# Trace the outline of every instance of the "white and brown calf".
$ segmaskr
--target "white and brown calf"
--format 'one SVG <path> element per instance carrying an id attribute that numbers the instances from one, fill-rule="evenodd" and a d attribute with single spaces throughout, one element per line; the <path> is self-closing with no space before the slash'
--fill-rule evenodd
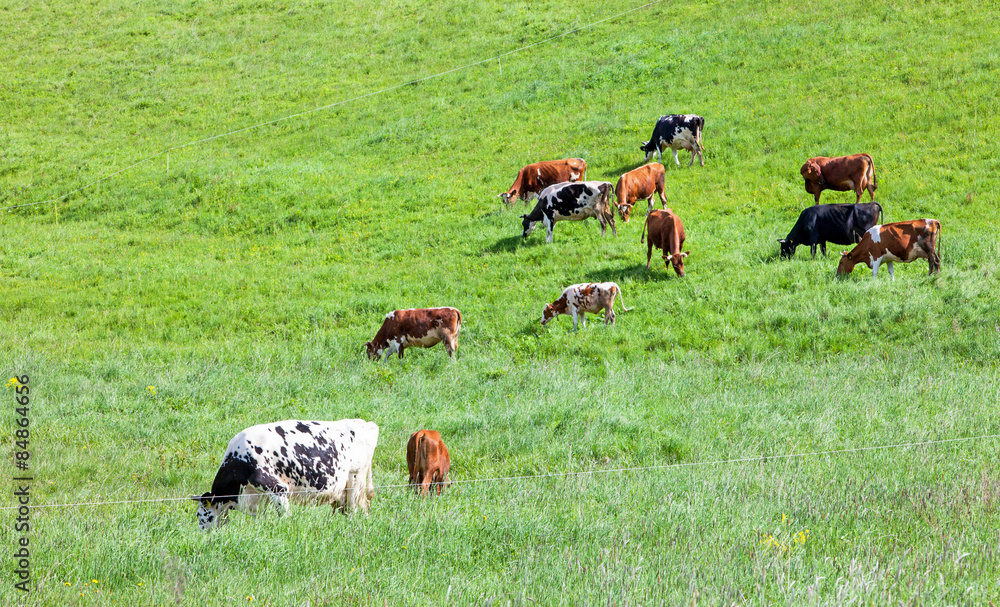
<path id="1" fill-rule="evenodd" d="M 443 342 L 448 355 L 452 357 L 458 346 L 457 338 L 461 328 L 461 312 L 453 307 L 436 308 L 395 310 L 386 315 L 382 325 L 373 340 L 365 344 L 368 357 L 374 361 L 383 358 L 388 359 L 393 353 L 398 353 L 399 358 L 403 357 L 404 349 L 408 347 L 430 347 Z"/>
<path id="2" fill-rule="evenodd" d="M 921 219 L 874 226 L 865 232 L 859 243 L 849 252 L 843 252 L 837 270 L 837 275 L 851 274 L 858 263 L 867 264 L 872 270 L 874 279 L 881 263 L 886 263 L 891 278 L 894 279 L 893 270 L 893 262 L 897 261 L 906 263 L 919 258 L 927 259 L 929 263 L 929 275 L 940 272 L 941 263 L 939 245 L 941 225 L 937 219 Z"/>
<path id="3" fill-rule="evenodd" d="M 613 309 L 615 297 L 622 292 L 615 282 L 604 282 L 602 283 L 584 283 L 572 285 L 566 288 L 558 299 L 554 302 L 545 306 L 541 322 L 543 326 L 561 314 L 571 315 L 573 319 L 574 330 L 578 325 L 578 320 L 586 327 L 585 313 L 597 313 L 604 309 L 605 315 L 605 325 L 615 323 L 615 315 Z M 622 312 L 629 311 L 622 302 Z"/>
<path id="4" fill-rule="evenodd" d="M 199 503 L 197 518 L 201 529 L 205 530 L 226 523 L 229 511 L 234 508 L 255 514 L 261 500 L 268 499 L 282 515 L 288 512 L 290 501 L 315 504 L 330 503 L 335 510 L 345 511 L 359 509 L 367 512 L 374 493 L 372 474 L 372 459 L 379 435 L 377 424 L 360 419 L 346 419 L 338 421 L 312 421 L 290 420 L 253 426 L 242 431 L 230 441 L 209 492 L 190 498 Z"/>

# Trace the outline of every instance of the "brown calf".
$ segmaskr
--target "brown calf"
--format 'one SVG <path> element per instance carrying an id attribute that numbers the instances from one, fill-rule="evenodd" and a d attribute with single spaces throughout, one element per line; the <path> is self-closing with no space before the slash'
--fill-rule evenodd
<path id="1" fill-rule="evenodd" d="M 683 277 L 684 273 L 683 259 L 688 256 L 690 252 L 682 252 L 685 239 L 685 234 L 682 222 L 669 208 L 664 210 L 653 210 L 647 216 L 640 242 L 644 242 L 645 236 L 648 228 L 649 239 L 647 247 L 647 270 L 651 264 L 651 253 L 654 246 L 662 250 L 665 263 L 670 262 L 678 276 Z"/>
<path id="2" fill-rule="evenodd" d="M 843 252 L 837 270 L 837 275 L 844 275 L 852 273 L 856 264 L 867 263 L 872 270 L 874 279 L 881 263 L 886 262 L 890 276 L 893 280 L 893 261 L 909 262 L 919 258 L 929 259 L 929 275 L 940 272 L 939 238 L 941 229 L 940 222 L 934 219 L 922 219 L 874 226 L 865 232 L 860 242 L 849 252 Z"/>
<path id="3" fill-rule="evenodd" d="M 666 208 L 665 189 L 665 170 L 663 165 L 659 163 L 650 163 L 622 175 L 615 187 L 616 205 L 623 219 L 627 223 L 634 204 L 639 200 L 646 199 L 648 204 L 648 212 L 652 211 L 654 194 L 658 195 L 664 209 Z"/>
<path id="4" fill-rule="evenodd" d="M 436 486 L 438 495 L 451 483 L 448 477 L 450 466 L 449 452 L 442 439 L 439 432 L 431 430 L 421 430 L 411 435 L 407 445 L 407 462 L 409 473 L 409 482 L 422 496 L 426 496 L 432 484 Z"/>
<path id="5" fill-rule="evenodd" d="M 814 195 L 815 203 L 819 203 L 821 192 L 826 189 L 837 191 L 854 191 L 856 195 L 856 204 L 860 202 L 863 191 L 867 189 L 873 202 L 877 183 L 872 156 L 866 153 L 841 157 L 812 157 L 801 167 L 800 172 L 804 179 L 806 191 Z"/>
<path id="6" fill-rule="evenodd" d="M 587 164 L 582 158 L 569 159 L 550 161 L 543 161 L 527 165 L 518 172 L 513 184 L 508 191 L 497 195 L 508 204 L 512 204 L 520 197 L 526 202 L 530 199 L 535 198 L 546 188 L 557 183 L 579 181 L 585 179 Z"/>
<path id="7" fill-rule="evenodd" d="M 403 357 L 404 347 L 430 347 L 442 341 L 449 356 L 453 355 L 458 346 L 457 337 L 461 328 L 461 313 L 455 307 L 397 310 L 387 314 L 383 323 L 373 340 L 365 344 L 369 359 L 376 360 L 382 358 L 384 352 L 386 359 L 394 353 L 398 353 L 399 358 Z"/>

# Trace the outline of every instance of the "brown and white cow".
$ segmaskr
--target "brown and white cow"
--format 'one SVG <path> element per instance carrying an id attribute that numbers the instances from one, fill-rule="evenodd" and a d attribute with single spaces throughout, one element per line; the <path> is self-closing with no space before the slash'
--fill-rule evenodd
<path id="1" fill-rule="evenodd" d="M 556 183 L 580 181 L 585 179 L 587 165 L 585 160 L 577 158 L 550 161 L 543 161 L 527 165 L 518 172 L 513 184 L 508 191 L 497 195 L 508 204 L 513 204 L 519 197 L 526 202 L 537 197 L 545 188 Z"/>
<path id="2" fill-rule="evenodd" d="M 613 309 L 615 297 L 622 292 L 615 282 L 604 282 L 602 283 L 584 283 L 572 285 L 566 288 L 558 299 L 554 303 L 545 305 L 541 322 L 543 326 L 553 319 L 562 314 L 572 315 L 575 330 L 578 324 L 578 318 L 585 328 L 585 313 L 597 313 L 603 309 L 605 313 L 605 324 L 615 324 L 615 315 Z M 622 302 L 622 312 L 629 311 Z"/>
<path id="3" fill-rule="evenodd" d="M 647 270 L 651 265 L 651 252 L 654 246 L 662 250 L 665 263 L 670 262 L 678 276 L 683 277 L 684 273 L 683 259 L 688 256 L 690 252 L 682 252 L 685 239 L 684 227 L 679 217 L 674 214 L 670 208 L 663 210 L 653 210 L 647 215 L 640 242 L 644 242 L 647 230 L 649 237 L 647 248 Z"/>
<path id="4" fill-rule="evenodd" d="M 441 437 L 439 432 L 432 430 L 421 430 L 412 434 L 407 444 L 407 462 L 409 473 L 409 482 L 422 496 L 426 496 L 432 484 L 436 486 L 438 495 L 451 483 L 448 477 L 450 466 L 450 458 L 448 450 Z"/>
<path id="5" fill-rule="evenodd" d="M 821 192 L 826 189 L 837 191 L 854 191 L 856 195 L 856 204 L 860 202 L 863 191 L 867 189 L 873 202 L 877 183 L 873 159 L 868 153 L 863 153 L 842 157 L 812 157 L 800 168 L 800 172 L 805 181 L 805 190 L 814 195 L 815 204 L 819 203 Z"/>
<path id="6" fill-rule="evenodd" d="M 385 359 L 398 352 L 399 358 L 403 358 L 404 348 L 409 347 L 431 347 L 442 341 L 449 356 L 453 355 L 458 346 L 457 339 L 461 326 L 461 314 L 458 309 L 451 307 L 397 310 L 387 314 L 383 323 L 373 340 L 365 344 L 369 358 L 373 360 L 381 359 L 384 353 Z"/>
<path id="7" fill-rule="evenodd" d="M 906 263 L 922 257 L 929 261 L 929 275 L 940 272 L 939 238 L 941 229 L 940 222 L 935 219 L 920 219 L 911 221 L 877 225 L 866 231 L 861 240 L 850 252 L 843 252 L 837 270 L 837 275 L 851 274 L 857 264 L 862 263 L 869 265 L 875 277 L 881 263 L 886 262 L 890 276 L 893 280 L 893 262 L 898 261 Z"/>
<path id="8" fill-rule="evenodd" d="M 666 208 L 665 189 L 665 170 L 663 165 L 659 163 L 650 163 L 621 175 L 615 187 L 616 205 L 623 219 L 627 224 L 632 209 L 635 203 L 640 200 L 645 199 L 648 204 L 648 212 L 653 210 L 653 198 L 654 194 L 658 195 L 664 209 Z"/>

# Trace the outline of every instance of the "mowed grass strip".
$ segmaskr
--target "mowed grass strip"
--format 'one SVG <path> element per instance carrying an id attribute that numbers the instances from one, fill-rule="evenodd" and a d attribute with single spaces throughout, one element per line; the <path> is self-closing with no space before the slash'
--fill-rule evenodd
<path id="1" fill-rule="evenodd" d="M 349 104 L 170 152 L 62 201 L 0 214 L 0 321 L 6 373 L 32 374 L 34 497 L 44 503 L 185 497 L 208 489 L 228 439 L 249 425 L 282 419 L 364 417 L 382 426 L 374 478 L 381 485 L 405 482 L 405 438 L 421 426 L 440 430 L 452 453 L 456 480 L 704 462 L 993 434 L 998 429 L 997 176 L 996 26 L 980 8 L 960 2 L 916 5 L 664 4 L 485 65 Z M 369 516 L 333 517 L 327 508 L 296 507 L 289 518 L 239 516 L 218 533 L 200 534 L 189 502 L 38 510 L 34 534 L 36 598 L 43 604 L 361 603 L 552 604 L 723 602 L 983 602 L 996 595 L 996 440 L 755 463 L 465 485 L 423 502 L 398 489 L 381 491 Z M 153 4 L 132 7 L 11 4 L 0 8 L 9 27 L 10 67 L 0 74 L 0 206 L 56 197 L 161 150 L 336 102 L 488 57 L 626 10 L 631 4 L 413 3 Z M 706 167 L 667 166 L 667 197 L 688 232 L 687 277 L 678 280 L 656 255 L 647 271 L 638 218 L 602 240 L 595 222 L 559 223 L 551 246 L 539 232 L 521 240 L 522 202 L 506 209 L 497 198 L 525 163 L 574 156 L 588 160 L 588 178 L 612 181 L 638 164 L 657 116 L 677 112 L 705 116 Z M 871 152 L 887 222 L 931 216 L 942 221 L 942 274 L 928 278 L 924 261 L 897 267 L 895 282 L 860 268 L 846 281 L 833 278 L 841 246 L 831 245 L 829 258 L 777 260 L 778 243 L 810 200 L 797 171 L 806 157 Z M 465 320 L 454 362 L 438 347 L 377 365 L 364 361 L 362 347 L 392 308 L 456 305 Z M 570 283 L 614 279 L 632 311 L 575 333 L 567 317 L 540 328 L 541 309 Z M 848 202 L 853 195 L 825 191 L 822 202 Z M 0 604 L 17 600 L 11 584 L 0 587 Z"/>

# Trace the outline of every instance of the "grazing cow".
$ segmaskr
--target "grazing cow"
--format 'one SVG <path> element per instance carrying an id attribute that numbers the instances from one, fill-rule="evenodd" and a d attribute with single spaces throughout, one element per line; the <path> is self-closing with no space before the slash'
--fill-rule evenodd
<path id="1" fill-rule="evenodd" d="M 407 444 L 407 462 L 409 473 L 409 484 L 414 486 L 421 496 L 426 496 L 432 484 L 436 486 L 438 495 L 451 483 L 448 477 L 450 466 L 449 452 L 442 439 L 439 432 L 432 430 L 421 430 L 412 434 Z"/>
<path id="2" fill-rule="evenodd" d="M 835 204 L 817 205 L 804 209 L 786 238 L 777 240 L 780 244 L 782 257 L 792 257 L 798 245 L 809 245 L 814 259 L 818 244 L 826 257 L 826 242 L 845 245 L 858 243 L 865 232 L 881 220 L 882 208 L 878 202 L 856 204 Z"/>
<path id="3" fill-rule="evenodd" d="M 702 132 L 704 125 L 704 120 L 701 116 L 690 114 L 685 115 L 665 115 L 660 117 L 655 126 L 650 140 L 641 145 L 640 149 L 646 153 L 645 161 L 649 162 L 655 152 L 658 162 L 662 162 L 662 150 L 669 148 L 673 151 L 676 165 L 680 166 L 676 150 L 685 149 L 691 152 L 691 160 L 688 167 L 692 166 L 696 154 L 699 159 L 700 165 L 704 167 L 703 156 Z"/>
<path id="4" fill-rule="evenodd" d="M 671 209 L 664 210 L 653 210 L 647 215 L 640 242 L 643 243 L 648 229 L 649 238 L 647 248 L 647 269 L 651 268 L 651 252 L 654 246 L 662 250 L 665 263 L 670 262 L 678 276 L 684 277 L 684 258 L 688 256 L 690 252 L 682 252 L 685 239 L 685 232 L 680 218 L 673 213 Z"/>
<path id="5" fill-rule="evenodd" d="M 585 328 L 585 313 L 597 313 L 603 309 L 605 313 L 605 324 L 615 324 L 615 316 L 613 308 L 615 297 L 622 292 L 615 282 L 604 282 L 602 283 L 584 283 L 572 285 L 566 288 L 558 299 L 554 303 L 545 305 L 541 322 L 543 326 L 556 317 L 562 314 L 572 315 L 574 328 L 577 329 L 578 318 Z M 629 311 L 622 302 L 622 313 Z"/>
<path id="6" fill-rule="evenodd" d="M 867 189 L 874 202 L 874 192 L 877 188 L 877 181 L 872 157 L 866 153 L 841 157 L 812 157 L 801 167 L 800 172 L 805 181 L 805 190 L 814 195 L 815 204 L 819 203 L 821 192 L 826 189 L 837 191 L 854 191 L 856 195 L 856 204 L 860 202 L 863 191 Z"/>
<path id="7" fill-rule="evenodd" d="M 512 204 L 520 197 L 526 202 L 531 199 L 535 198 L 546 188 L 557 183 L 566 182 L 575 182 L 585 179 L 587 165 L 585 160 L 576 158 L 562 160 L 537 162 L 523 167 L 518 173 L 513 184 L 508 191 L 497 195 L 508 204 Z"/>
<path id="8" fill-rule="evenodd" d="M 199 503 L 197 514 L 200 529 L 205 530 L 227 522 L 229 510 L 235 508 L 255 514 L 260 501 L 266 496 L 283 515 L 289 511 L 289 500 L 304 503 L 331 503 L 335 511 L 345 512 L 359 508 L 367 512 L 374 493 L 372 474 L 372 460 L 379 433 L 377 424 L 360 419 L 346 419 L 338 421 L 308 421 L 290 420 L 253 426 L 242 431 L 230 441 L 213 483 L 211 491 L 191 498 Z"/>
<path id="9" fill-rule="evenodd" d="M 403 358 L 405 347 L 430 347 L 442 342 L 449 356 L 453 355 L 458 346 L 457 338 L 461 328 L 461 314 L 458 309 L 451 307 L 396 310 L 387 314 L 379 330 L 373 340 L 365 344 L 368 357 L 373 360 L 381 359 L 384 355 L 386 360 L 393 354 L 398 352 L 398 357 Z"/>
<path id="10" fill-rule="evenodd" d="M 541 194 L 536 205 L 530 214 L 522 216 L 523 238 L 527 238 L 534 229 L 536 223 L 541 221 L 547 230 L 546 242 L 552 243 L 554 223 L 561 220 L 579 221 L 591 217 L 596 217 L 600 223 L 602 238 L 609 223 L 616 237 L 614 210 L 610 203 L 611 187 L 610 182 L 588 181 L 590 182 L 561 183 L 546 188 Z"/>
<path id="11" fill-rule="evenodd" d="M 837 275 L 844 275 L 852 273 L 857 263 L 866 263 L 871 267 L 874 279 L 881 263 L 886 262 L 890 276 L 893 280 L 893 262 L 898 261 L 906 263 L 922 257 L 929 261 L 929 275 L 940 272 L 939 238 L 941 229 L 940 222 L 934 219 L 922 219 L 874 226 L 866 232 L 856 247 L 849 252 L 843 252 L 837 270 Z"/>
<path id="12" fill-rule="evenodd" d="M 622 175 L 615 187 L 616 205 L 624 221 L 628 223 L 631 210 L 637 201 L 643 199 L 647 200 L 648 206 L 648 212 L 652 210 L 654 193 L 658 195 L 664 209 L 666 206 L 666 201 L 664 193 L 665 171 L 663 165 L 658 163 L 650 163 Z"/>

